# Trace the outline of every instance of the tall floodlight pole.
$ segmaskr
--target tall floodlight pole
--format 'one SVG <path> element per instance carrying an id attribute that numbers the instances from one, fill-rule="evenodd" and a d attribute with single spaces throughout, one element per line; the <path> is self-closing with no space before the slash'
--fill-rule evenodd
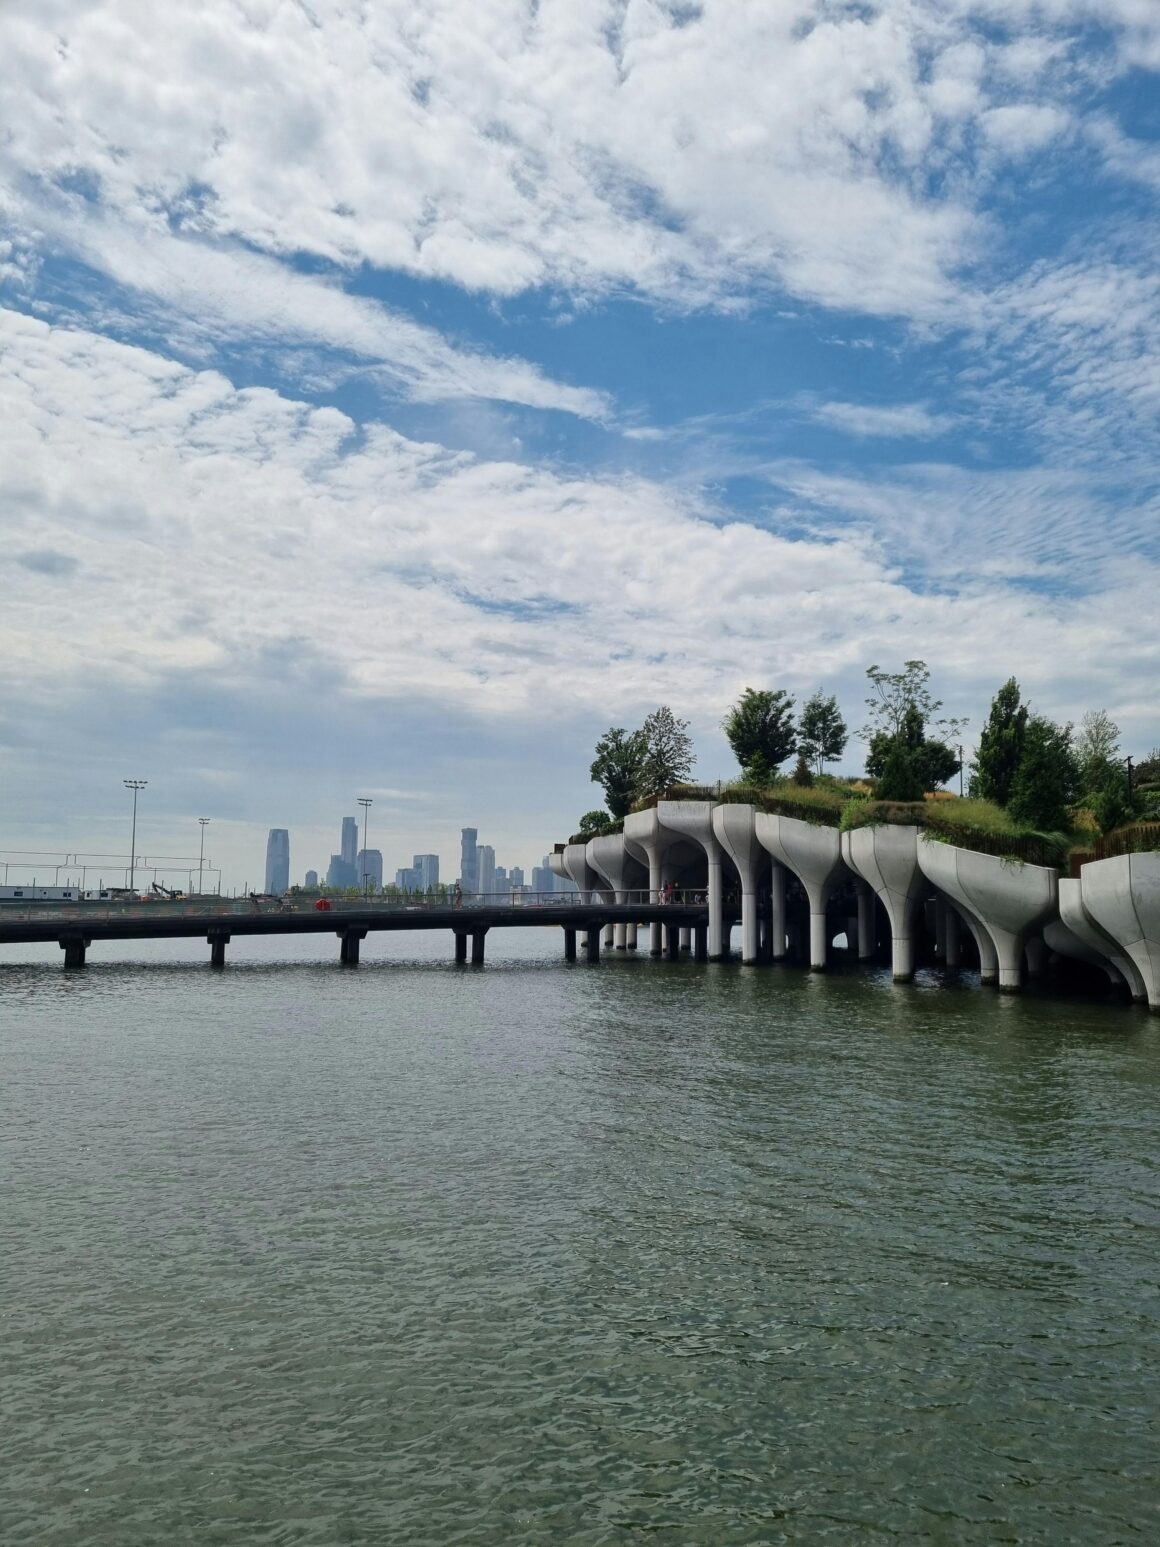
<path id="1" fill-rule="evenodd" d="M 205 827 L 211 819 L 204 817 L 199 817 L 200 832 L 198 896 L 202 894 L 203 876 L 204 846 Z"/>
<path id="2" fill-rule="evenodd" d="M 133 791 L 131 852 L 130 857 L 129 888 L 130 893 L 134 891 L 135 862 L 135 836 L 137 801 L 138 792 L 148 784 L 147 780 L 127 779 L 123 781 L 124 786 Z"/>
<path id="3" fill-rule="evenodd" d="M 367 830 L 369 807 L 374 803 L 372 798 L 358 797 L 357 802 L 363 809 L 363 839 L 362 852 L 363 858 L 362 862 L 364 895 L 368 892 L 367 851 Z"/>

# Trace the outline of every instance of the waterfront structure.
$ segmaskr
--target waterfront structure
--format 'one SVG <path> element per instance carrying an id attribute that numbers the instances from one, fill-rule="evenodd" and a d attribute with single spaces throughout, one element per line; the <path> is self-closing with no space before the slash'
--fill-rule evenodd
<path id="1" fill-rule="evenodd" d="M 472 894 L 478 890 L 478 858 L 477 847 L 478 829 L 466 827 L 461 830 L 461 850 L 460 885 L 464 894 Z"/>
<path id="2" fill-rule="evenodd" d="M 378 891 L 382 889 L 383 879 L 383 856 L 379 849 L 365 849 L 358 852 L 356 866 L 359 882 L 365 891 L 368 881 L 372 890 Z"/>
<path id="3" fill-rule="evenodd" d="M 581 896 L 542 904 L 535 921 L 563 928 L 566 960 L 576 960 L 576 935 L 585 934 L 587 960 L 599 961 L 602 940 L 631 949 L 636 924 L 649 925 L 654 952 L 677 962 L 687 942 L 696 961 L 729 954 L 729 935 L 740 916 L 744 963 L 793 956 L 822 971 L 840 940 L 862 960 L 887 950 L 896 981 L 907 981 L 922 960 L 952 971 L 963 963 L 971 940 L 983 981 L 1009 993 L 1042 972 L 1050 954 L 1098 967 L 1108 982 L 1160 1012 L 1160 852 L 1149 851 L 1082 863 L 1078 879 L 1063 878 L 1052 868 L 981 853 L 931 838 L 917 827 L 891 824 L 832 834 L 842 868 L 835 870 L 832 843 L 814 843 L 817 826 L 783 815 L 775 832 L 748 805 L 660 801 L 647 822 L 626 820 L 626 833 L 556 847 L 547 867 L 576 884 Z M 524 921 L 524 910 L 478 902 L 469 909 L 443 903 L 405 909 L 359 899 L 323 914 L 308 908 L 253 910 L 247 905 L 90 909 L 75 901 L 15 918 L 0 915 L 0 943 L 58 940 L 68 967 L 81 967 L 93 939 L 207 937 L 213 964 L 223 966 L 230 935 L 333 932 L 341 938 L 343 963 L 357 964 L 360 942 L 369 930 L 448 929 L 455 935 L 456 962 L 466 961 L 470 933 L 473 963 L 482 963 L 487 930 Z"/>
<path id="4" fill-rule="evenodd" d="M 317 889 L 319 882 L 318 873 L 315 869 L 310 869 L 305 872 L 304 884 L 305 888 L 309 890 Z"/>
<path id="5" fill-rule="evenodd" d="M 289 889 L 290 859 L 289 834 L 288 830 L 274 828 L 269 831 L 267 844 L 264 889 L 267 894 L 281 895 Z"/>

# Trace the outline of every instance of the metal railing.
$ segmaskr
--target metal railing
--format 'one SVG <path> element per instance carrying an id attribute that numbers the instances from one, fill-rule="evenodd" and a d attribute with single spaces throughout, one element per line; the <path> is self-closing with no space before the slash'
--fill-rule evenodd
<path id="1" fill-rule="evenodd" d="M 708 893 L 702 888 L 670 888 L 655 894 L 644 888 L 617 894 L 609 888 L 555 892 L 466 894 L 457 903 L 454 897 L 436 898 L 426 896 L 297 898 L 289 896 L 279 900 L 221 899 L 208 903 L 186 899 L 175 901 L 159 898 L 109 903 L 95 902 L 6 901 L 0 907 L 0 922 L 45 921 L 76 923 L 109 921 L 310 916 L 339 917 L 370 912 L 396 914 L 448 911 L 468 916 L 477 909 L 511 908 L 514 913 L 553 907 L 657 906 L 665 904 L 706 905 Z"/>

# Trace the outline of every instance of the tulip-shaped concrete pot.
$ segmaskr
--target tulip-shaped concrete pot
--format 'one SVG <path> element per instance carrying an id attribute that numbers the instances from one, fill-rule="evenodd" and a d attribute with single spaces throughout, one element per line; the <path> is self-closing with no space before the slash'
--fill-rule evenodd
<path id="1" fill-rule="evenodd" d="M 926 878 L 958 905 L 974 914 L 983 924 L 992 941 L 998 959 L 1000 992 L 1017 992 L 1021 990 L 1023 950 L 1027 937 L 1058 915 L 1058 873 L 1053 869 L 971 851 L 922 836 L 917 846 L 919 863 Z"/>
<path id="2" fill-rule="evenodd" d="M 737 868 L 741 881 L 742 929 L 742 961 L 749 965 L 758 961 L 758 918 L 757 895 L 759 878 L 768 861 L 768 855 L 755 836 L 755 810 L 751 804 L 721 804 L 712 813 L 713 832 L 721 847 Z"/>
<path id="3" fill-rule="evenodd" d="M 1058 888 L 1060 919 L 1074 938 L 1116 970 L 1122 981 L 1126 983 L 1133 998 L 1138 1001 L 1146 1001 L 1144 982 L 1135 963 L 1122 950 L 1114 939 L 1096 924 L 1084 905 L 1081 880 L 1061 877 Z"/>
<path id="4" fill-rule="evenodd" d="M 586 850 L 588 864 L 608 885 L 612 899 L 619 905 L 627 904 L 629 891 L 643 888 L 645 877 L 643 869 L 629 853 L 622 834 L 600 836 L 589 841 Z M 618 921 L 614 927 L 614 944 L 616 949 L 625 949 L 627 945 L 627 924 Z"/>
<path id="5" fill-rule="evenodd" d="M 675 878 L 676 870 L 702 849 L 700 845 L 692 845 L 682 836 L 662 826 L 655 807 L 644 811 L 630 814 L 624 820 L 624 839 L 628 852 L 644 862 L 648 872 L 649 899 L 653 904 L 660 903 L 662 889 L 668 880 Z M 650 927 L 650 955 L 659 956 L 662 950 L 662 924 L 654 921 Z"/>
<path id="6" fill-rule="evenodd" d="M 1096 924 L 1110 935 L 1135 966 L 1143 982 L 1149 1006 L 1154 1010 L 1160 1009 L 1160 851 L 1126 855 L 1088 863 L 1082 867 L 1080 880 L 1083 905 Z"/>
<path id="7" fill-rule="evenodd" d="M 914 915 L 919 904 L 931 890 L 918 865 L 917 852 L 918 828 L 911 826 L 882 825 L 855 829 L 841 835 L 843 854 L 848 867 L 869 884 L 885 907 L 891 926 L 893 979 L 897 982 L 910 982 L 914 972 Z"/>
<path id="8" fill-rule="evenodd" d="M 779 866 L 787 868 L 797 876 L 807 894 L 810 914 L 810 966 L 813 971 L 825 970 L 827 959 L 826 907 L 831 895 L 844 881 L 847 873 L 842 857 L 839 832 L 835 829 L 772 813 L 758 812 L 755 817 L 755 837 Z M 775 870 L 775 941 L 784 939 L 784 874 L 779 878 Z M 781 880 L 782 914 L 779 936 L 776 901 L 776 883 Z"/>
<path id="9" fill-rule="evenodd" d="M 683 839 L 703 850 L 707 864 L 708 938 L 708 955 L 710 960 L 720 960 L 723 954 L 722 851 L 713 829 L 713 804 L 709 801 L 659 801 L 656 810 L 660 830 L 675 840 Z"/>

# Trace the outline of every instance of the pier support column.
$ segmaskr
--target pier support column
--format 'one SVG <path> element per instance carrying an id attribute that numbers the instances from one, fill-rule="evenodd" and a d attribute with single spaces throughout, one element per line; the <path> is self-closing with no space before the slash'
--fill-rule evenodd
<path id="1" fill-rule="evenodd" d="M 84 968 L 86 960 L 86 947 L 92 942 L 82 937 L 66 937 L 59 941 L 60 948 L 64 951 L 64 967 L 68 969 Z"/>
<path id="2" fill-rule="evenodd" d="M 960 916 L 953 906 L 945 904 L 944 938 L 945 944 L 945 967 L 952 969 L 958 969 L 962 961 Z"/>
<path id="3" fill-rule="evenodd" d="M 487 932 L 487 927 L 474 929 L 472 935 L 472 947 L 471 960 L 473 965 L 483 965 L 485 958 L 485 939 Z"/>
<path id="4" fill-rule="evenodd" d="M 636 950 L 638 947 L 638 925 L 635 923 L 630 923 L 625 926 L 626 933 L 625 946 L 626 950 Z"/>
<path id="5" fill-rule="evenodd" d="M 940 965 L 946 966 L 946 919 L 948 907 L 942 897 L 935 897 L 934 902 L 935 953 Z"/>
<path id="6" fill-rule="evenodd" d="M 679 949 L 683 952 L 688 952 L 691 947 L 691 935 L 690 928 L 686 926 L 681 926 L 679 933 Z"/>
<path id="7" fill-rule="evenodd" d="M 603 935 L 603 945 L 605 949 L 610 949 L 614 948 L 614 925 L 610 923 L 604 926 Z"/>
<path id="8" fill-rule="evenodd" d="M 719 960 L 723 953 L 722 863 L 719 850 L 715 853 L 710 853 L 708 859 L 708 882 L 707 895 L 709 912 L 708 929 L 708 946 L 710 960 Z"/>
<path id="9" fill-rule="evenodd" d="M 467 935 L 465 931 L 456 931 L 454 936 L 455 944 L 455 960 L 456 964 L 465 964 L 467 960 Z"/>
<path id="10" fill-rule="evenodd" d="M 1049 954 L 1049 950 L 1044 941 L 1039 935 L 1030 937 L 1026 942 L 1025 949 L 1028 979 L 1033 980 L 1039 979 L 1045 971 Z"/>
<path id="11" fill-rule="evenodd" d="M 663 882 L 660 857 L 650 851 L 649 884 L 649 900 L 652 905 L 657 905 L 660 901 Z M 662 951 L 662 925 L 655 921 L 650 924 L 650 955 L 659 956 Z"/>
<path id="12" fill-rule="evenodd" d="M 874 908 L 875 897 L 872 889 L 866 881 L 859 879 L 856 884 L 857 912 L 857 954 L 860 961 L 870 960 L 875 956 L 876 939 Z"/>
<path id="13" fill-rule="evenodd" d="M 618 922 L 614 925 L 613 936 L 613 945 L 616 950 L 625 950 L 627 946 L 627 924 L 623 922 Z M 623 890 L 615 893 L 615 900 L 618 906 L 626 905 L 627 898 Z"/>
<path id="14" fill-rule="evenodd" d="M 787 952 L 786 906 L 786 872 L 782 865 L 774 863 L 771 868 L 769 929 L 770 933 L 770 959 L 775 962 L 785 960 Z"/>
<path id="15" fill-rule="evenodd" d="M 591 963 L 597 963 L 600 959 L 601 931 L 600 926 L 590 926 L 586 931 L 586 960 Z"/>
<path id="16" fill-rule="evenodd" d="M 563 931 L 564 937 L 564 956 L 566 961 L 575 962 L 577 958 L 577 931 L 573 928 L 565 927 Z"/>
<path id="17" fill-rule="evenodd" d="M 680 941 L 683 931 L 676 926 L 670 925 L 666 927 L 666 956 L 669 961 L 678 961 L 680 956 Z"/>
<path id="18" fill-rule="evenodd" d="M 207 940 L 211 947 L 210 965 L 214 968 L 225 968 L 225 949 L 231 938 L 228 933 L 216 931 L 207 936 Z"/>
<path id="19" fill-rule="evenodd" d="M 346 966 L 357 966 L 359 962 L 361 940 L 365 937 L 366 931 L 350 929 L 339 932 L 340 944 L 340 962 Z"/>
<path id="20" fill-rule="evenodd" d="M 694 959 L 699 962 L 706 962 L 708 958 L 708 943 L 707 924 L 697 924 L 694 930 Z"/>

